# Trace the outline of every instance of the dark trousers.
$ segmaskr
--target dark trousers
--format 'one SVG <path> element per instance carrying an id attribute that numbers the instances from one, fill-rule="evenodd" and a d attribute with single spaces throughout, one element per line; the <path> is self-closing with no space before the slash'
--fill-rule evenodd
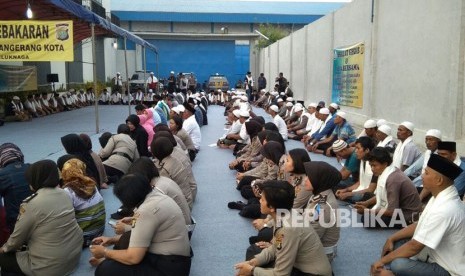
<path id="1" fill-rule="evenodd" d="M 104 168 L 108 178 L 108 183 L 116 183 L 124 174 L 125 173 L 121 171 L 112 167 L 108 166 L 104 164 Z"/>
<path id="2" fill-rule="evenodd" d="M 24 275 L 21 270 L 19 266 L 16 258 L 16 254 L 12 252 L 7 252 L 9 253 L 1 253 L 0 256 L 0 263 L 1 275 L 4 276 L 13 276 Z"/>
<path id="3" fill-rule="evenodd" d="M 140 263 L 136 265 L 126 265 L 113 260 L 105 260 L 98 266 L 95 272 L 95 276 L 104 276 L 106 275 L 111 276 L 115 275 L 136 276 L 158 276 L 156 275 L 165 276 L 188 276 L 190 272 L 191 260 L 191 256 L 162 255 L 147 253 Z"/>

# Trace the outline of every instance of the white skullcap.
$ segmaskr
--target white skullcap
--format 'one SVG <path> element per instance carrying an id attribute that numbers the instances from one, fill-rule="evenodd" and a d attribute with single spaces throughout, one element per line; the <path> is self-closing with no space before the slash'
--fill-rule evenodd
<path id="1" fill-rule="evenodd" d="M 222 91 L 223 90 L 219 89 L 216 91 L 221 93 Z"/>
<path id="2" fill-rule="evenodd" d="M 232 114 L 233 113 L 235 117 L 240 118 L 241 114 L 240 116 L 241 112 L 241 111 L 237 109 L 235 110 L 233 110 Z"/>
<path id="3" fill-rule="evenodd" d="M 317 104 L 313 102 L 309 104 L 308 107 L 311 107 L 316 108 L 317 106 Z"/>
<path id="4" fill-rule="evenodd" d="M 286 100 L 288 102 L 292 102 L 294 99 L 291 97 L 287 97 Z"/>
<path id="5" fill-rule="evenodd" d="M 414 124 L 408 121 L 405 121 L 400 124 L 401 125 L 405 127 L 412 132 L 413 132 L 414 128 Z"/>
<path id="6" fill-rule="evenodd" d="M 338 116 L 344 119 L 346 119 L 347 114 L 346 113 L 342 111 L 338 111 L 336 114 L 336 116 Z"/>
<path id="7" fill-rule="evenodd" d="M 270 93 L 272 94 L 270 95 L 277 96 L 280 94 L 278 92 L 274 91 Z"/>
<path id="8" fill-rule="evenodd" d="M 180 110 L 179 110 L 178 106 L 174 106 L 176 107 L 173 107 L 170 109 L 179 115 L 180 114 Z"/>
<path id="9" fill-rule="evenodd" d="M 278 111 L 279 113 L 279 109 L 278 106 L 274 105 L 270 106 L 269 109 L 270 109 L 277 113 Z"/>
<path id="10" fill-rule="evenodd" d="M 321 108 L 319 111 L 319 113 L 325 115 L 329 115 L 330 113 L 328 108 Z"/>
<path id="11" fill-rule="evenodd" d="M 299 106 L 303 108 L 303 105 L 302 104 L 298 102 L 298 103 L 295 104 L 295 106 Z"/>
<path id="12" fill-rule="evenodd" d="M 370 119 L 366 121 L 365 120 L 364 127 L 365 128 L 373 128 L 377 127 L 377 124 L 375 120 L 371 119 Z"/>
<path id="13" fill-rule="evenodd" d="M 174 74 L 174 71 L 171 71 L 170 74 Z"/>
<path id="14" fill-rule="evenodd" d="M 333 143 L 332 148 L 334 152 L 338 152 L 346 148 L 347 148 L 348 144 L 343 140 L 337 140 Z"/>
<path id="15" fill-rule="evenodd" d="M 431 136 L 436 138 L 440 140 L 442 140 L 442 135 L 440 130 L 435 129 L 431 129 L 427 131 L 425 136 Z"/>
<path id="16" fill-rule="evenodd" d="M 120 72 L 115 73 L 118 75 L 120 75 Z"/>
<path id="17" fill-rule="evenodd" d="M 147 92 L 152 93 L 153 93 L 153 90 L 152 89 L 148 89 L 150 90 Z"/>
<path id="18" fill-rule="evenodd" d="M 292 107 L 293 105 L 293 103 L 291 102 L 287 102 L 286 105 L 286 107 Z"/>
<path id="19" fill-rule="evenodd" d="M 245 110 L 240 110 L 240 116 L 243 117 L 249 117 L 250 116 L 249 111 Z"/>
<path id="20" fill-rule="evenodd" d="M 338 104 L 334 103 L 331 103 L 329 106 L 335 109 L 338 109 L 339 108 Z"/>
<path id="21" fill-rule="evenodd" d="M 241 100 L 247 102 L 248 100 L 247 96 L 241 96 Z"/>
<path id="22" fill-rule="evenodd" d="M 303 110 L 304 109 L 300 106 L 296 105 L 294 109 L 294 112 L 299 112 Z"/>
<path id="23" fill-rule="evenodd" d="M 19 100 L 21 99 L 17 96 L 15 96 L 14 95 L 13 100 Z"/>
<path id="24" fill-rule="evenodd" d="M 384 119 L 379 119 L 376 124 L 377 124 L 377 127 L 381 127 L 379 126 L 383 125 L 387 124 L 387 121 Z"/>
<path id="25" fill-rule="evenodd" d="M 154 72 L 150 72 L 150 75 L 154 75 Z"/>
<path id="26" fill-rule="evenodd" d="M 184 112 L 185 111 L 185 107 L 182 105 L 178 105 L 178 109 L 180 112 Z"/>
<path id="27" fill-rule="evenodd" d="M 379 131 L 387 135 L 391 135 L 391 128 L 387 125 L 380 125 L 382 126 L 378 127 L 378 131 Z"/>
<path id="28" fill-rule="evenodd" d="M 285 93 L 283 92 L 281 92 L 280 95 L 285 95 Z"/>
<path id="29" fill-rule="evenodd" d="M 278 103 L 283 102 L 283 99 L 281 98 L 280 97 L 277 101 Z"/>
<path id="30" fill-rule="evenodd" d="M 260 92 L 265 93 L 267 91 L 265 89 L 261 89 Z"/>

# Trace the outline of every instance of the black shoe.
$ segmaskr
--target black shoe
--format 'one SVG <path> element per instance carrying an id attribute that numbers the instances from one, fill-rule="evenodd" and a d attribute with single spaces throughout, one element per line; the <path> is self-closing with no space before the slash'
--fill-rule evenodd
<path id="1" fill-rule="evenodd" d="M 244 202 L 240 201 L 235 201 L 237 202 L 229 202 L 228 204 L 228 208 L 233 209 L 242 210 L 246 204 Z"/>

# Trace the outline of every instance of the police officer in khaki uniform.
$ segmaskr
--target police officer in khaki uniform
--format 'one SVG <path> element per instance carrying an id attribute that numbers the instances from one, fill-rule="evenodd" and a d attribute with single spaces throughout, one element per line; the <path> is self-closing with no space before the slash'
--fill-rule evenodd
<path id="1" fill-rule="evenodd" d="M 76 221 L 74 208 L 70 199 L 66 192 L 58 187 L 59 181 L 58 169 L 54 161 L 48 160 L 41 160 L 31 165 L 25 172 L 26 180 L 35 193 L 23 201 L 14 231 L 0 250 L 0 265 L 2 272 L 22 273 L 28 275 L 69 275 L 78 265 L 82 249 L 83 239 L 83 233 Z M 26 251 L 18 251 L 24 248 L 27 243 Z"/>
<path id="2" fill-rule="evenodd" d="M 191 258 L 189 241 L 187 228 L 181 210 L 174 200 L 152 188 L 148 179 L 140 174 L 126 174 L 118 183 L 114 190 L 115 195 L 120 199 L 124 207 L 130 209 L 137 208 L 132 220 L 132 228 L 129 243 L 126 250 L 111 250 L 103 246 L 114 244 L 118 241 L 119 237 L 110 238 L 106 237 L 101 237 L 94 239 L 94 244 L 89 247 L 95 259 L 104 259 L 97 268 L 95 274 L 96 276 L 111 275 L 171 275 L 188 276 L 190 271 Z"/>
<path id="3" fill-rule="evenodd" d="M 277 220 L 277 210 L 281 209 L 291 210 L 295 194 L 294 188 L 286 182 L 282 181 L 267 181 L 263 188 L 261 195 L 260 203 L 261 213 L 272 216 L 276 226 L 274 228 L 274 236 L 271 246 L 265 249 L 253 259 L 249 261 L 236 264 L 235 267 L 238 271 L 236 275 L 323 275 L 328 276 L 332 275 L 332 270 L 329 262 L 319 238 L 313 227 L 296 227 L 291 224 L 292 218 L 288 217 L 287 224 Z M 273 260 L 275 263 L 273 268 L 262 268 Z"/>
<path id="4" fill-rule="evenodd" d="M 153 156 L 158 159 L 155 163 L 161 176 L 168 177 L 178 184 L 182 191 L 189 205 L 190 209 L 192 209 L 195 199 L 197 191 L 197 185 L 193 174 L 191 165 L 187 157 L 182 160 L 176 157 L 176 156 L 172 154 L 174 149 L 172 142 L 166 137 L 160 137 L 153 140 L 151 145 L 151 149 Z"/>

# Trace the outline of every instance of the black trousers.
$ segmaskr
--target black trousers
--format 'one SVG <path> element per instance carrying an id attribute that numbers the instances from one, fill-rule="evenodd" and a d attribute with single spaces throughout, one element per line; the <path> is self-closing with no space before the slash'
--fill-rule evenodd
<path id="1" fill-rule="evenodd" d="M 9 252 L 7 253 L 1 253 L 0 256 L 0 261 L 1 275 L 4 276 L 15 276 L 24 275 L 21 270 L 18 263 L 16 258 L 16 254 L 13 252 Z"/>
<path id="2" fill-rule="evenodd" d="M 108 166 L 104 164 L 104 168 L 108 178 L 108 182 L 111 183 L 116 183 L 124 174 L 125 173 L 121 171 L 112 167 Z"/>
<path id="3" fill-rule="evenodd" d="M 105 260 L 98 266 L 95 272 L 95 276 L 106 276 L 104 275 L 113 276 L 115 275 L 136 276 L 188 276 L 190 272 L 191 262 L 191 256 L 164 255 L 147 253 L 140 263 L 136 265 L 126 265 L 113 260 Z"/>

